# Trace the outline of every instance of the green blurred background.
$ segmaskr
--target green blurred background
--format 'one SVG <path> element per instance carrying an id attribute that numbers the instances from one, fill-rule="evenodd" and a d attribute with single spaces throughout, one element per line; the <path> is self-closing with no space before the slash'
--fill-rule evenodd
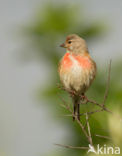
<path id="1" fill-rule="evenodd" d="M 62 155 L 67 156 L 74 156 L 87 155 L 86 151 L 67 149 L 54 146 L 54 143 L 59 143 L 76 146 L 87 146 L 88 143 L 77 123 L 73 122 L 71 117 L 62 116 L 69 113 L 59 105 L 63 102 L 59 99 L 59 95 L 68 102 L 66 103 L 71 103 L 71 100 L 65 92 L 57 88 L 57 83 L 59 83 L 59 79 L 57 71 L 58 63 L 65 52 L 65 50 L 60 48 L 59 45 L 64 42 L 65 38 L 68 34 L 75 33 L 84 38 L 87 42 L 91 56 L 93 57 L 97 64 L 97 76 L 91 88 L 87 93 L 88 97 L 102 103 L 105 90 L 108 72 L 108 67 L 110 59 L 112 59 L 112 66 L 110 87 L 109 96 L 106 102 L 106 106 L 113 111 L 121 115 L 122 105 L 122 89 L 121 82 L 122 76 L 121 69 L 122 71 L 121 55 L 122 49 L 121 45 L 122 23 L 121 19 L 122 11 L 122 3 L 120 0 L 116 1 L 112 0 L 98 2 L 97 0 L 89 1 L 48 1 L 38 0 L 40 1 L 27 0 L 19 2 L 17 0 L 13 0 L 10 2 L 7 0 L 0 3 L 1 13 L 0 17 L 2 21 L 1 28 L 1 55 L 0 68 L 1 74 L 0 83 L 1 87 L 0 91 L 1 95 L 0 110 L 0 137 L 0 156 L 39 156 L 58 156 Z M 122 138 L 121 135 L 122 125 L 112 116 L 105 112 L 101 112 L 93 115 L 90 119 L 91 132 L 92 134 L 94 144 L 107 145 L 113 145 L 121 147 Z M 98 108 L 91 105 L 92 104 L 82 105 L 81 112 L 95 110 Z M 102 139 L 95 136 L 95 134 L 108 136 L 113 138 L 112 140 Z"/>

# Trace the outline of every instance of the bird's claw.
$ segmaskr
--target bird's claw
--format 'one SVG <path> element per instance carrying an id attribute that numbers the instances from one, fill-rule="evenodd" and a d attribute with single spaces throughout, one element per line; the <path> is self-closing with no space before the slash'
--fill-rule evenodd
<path id="1" fill-rule="evenodd" d="M 76 95 L 75 91 L 71 90 L 70 93 L 71 97 L 74 97 Z"/>
<path id="2" fill-rule="evenodd" d="M 86 97 L 83 93 L 80 97 L 81 97 L 81 100 L 84 101 L 82 102 L 86 104 L 88 101 L 87 95 Z"/>

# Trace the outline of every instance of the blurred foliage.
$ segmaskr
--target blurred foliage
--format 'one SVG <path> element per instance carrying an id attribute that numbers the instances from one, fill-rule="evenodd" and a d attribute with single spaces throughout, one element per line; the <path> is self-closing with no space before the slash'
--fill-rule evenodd
<path id="1" fill-rule="evenodd" d="M 40 88 L 39 95 L 40 99 L 44 98 L 46 100 L 47 104 L 55 115 L 54 115 L 56 119 L 64 124 L 68 125 L 70 133 L 74 137 L 70 138 L 67 136 L 66 140 L 64 140 L 64 144 L 67 144 L 75 146 L 86 146 L 89 144 L 80 129 L 74 121 L 73 123 L 71 118 L 65 117 L 57 118 L 57 115 L 61 115 L 67 113 L 67 111 L 60 107 L 61 100 L 58 95 L 64 98 L 66 101 L 71 103 L 71 100 L 68 95 L 56 87 L 59 80 L 57 73 L 58 64 L 59 60 L 63 54 L 62 53 L 63 49 L 60 49 L 59 46 L 64 39 L 68 34 L 75 33 L 81 36 L 87 40 L 88 43 L 90 40 L 100 36 L 105 30 L 104 22 L 96 21 L 90 22 L 86 20 L 84 15 L 83 8 L 77 4 L 76 6 L 69 6 L 60 3 L 55 5 L 47 4 L 39 11 L 30 25 L 26 26 L 24 30 L 24 34 L 30 39 L 30 41 L 27 46 L 28 47 L 29 55 L 34 51 L 33 55 L 39 59 L 45 59 L 46 64 L 48 64 L 50 69 L 52 73 L 49 78 L 50 79 L 47 85 L 43 91 Z M 107 140 L 98 138 L 93 134 L 98 134 L 106 136 L 110 136 L 108 121 L 106 120 L 107 116 L 106 112 L 100 112 L 102 113 L 97 113 L 92 116 L 90 120 L 91 132 L 93 136 L 93 140 L 94 144 L 107 144 Z M 114 67 L 112 71 L 112 78 L 110 88 L 109 97 L 107 101 L 107 106 L 112 109 L 116 107 L 120 108 L 122 99 L 122 87 L 118 87 L 120 84 L 121 65 L 117 66 L 119 67 Z M 87 94 L 91 98 L 97 101 L 102 102 L 104 94 L 106 84 L 107 74 L 107 70 L 102 71 L 97 73 L 97 77 L 94 83 Z M 57 151 L 56 156 L 61 156 L 63 151 L 63 156 L 68 156 L 66 155 L 75 156 L 80 156 L 82 152 L 85 156 L 86 151 L 74 150 L 66 149 L 62 149 L 62 153 L 58 153 Z M 89 111 L 97 108 L 90 105 L 92 104 L 82 105 L 82 112 Z M 108 69 L 107 65 L 105 68 Z M 82 118 L 82 119 L 84 123 L 84 119 Z M 54 156 L 55 154 L 51 154 Z"/>

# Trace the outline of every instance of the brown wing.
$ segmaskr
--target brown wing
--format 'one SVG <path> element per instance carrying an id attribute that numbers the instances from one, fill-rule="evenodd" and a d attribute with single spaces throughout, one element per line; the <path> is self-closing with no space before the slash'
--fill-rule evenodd
<path id="1" fill-rule="evenodd" d="M 92 74 L 93 78 L 91 82 L 92 83 L 96 76 L 97 68 L 95 61 L 93 61 L 90 57 L 90 59 L 92 63 Z"/>

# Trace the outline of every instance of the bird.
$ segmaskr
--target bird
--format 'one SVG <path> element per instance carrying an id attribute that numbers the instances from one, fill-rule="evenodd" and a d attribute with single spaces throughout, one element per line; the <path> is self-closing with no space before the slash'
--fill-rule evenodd
<path id="1" fill-rule="evenodd" d="M 85 92 L 88 90 L 96 76 L 96 72 L 97 68 L 96 69 L 96 64 L 91 57 L 89 53 L 87 45 L 85 40 L 76 34 L 71 34 L 67 36 L 65 42 L 59 46 L 65 48 L 66 48 L 66 52 L 59 62 L 58 69 L 59 77 L 62 84 L 64 88 L 68 93 L 75 93 L 74 95 L 72 94 L 73 106 L 73 122 L 76 118 L 77 119 L 80 121 L 80 106 L 81 96 L 84 97 L 85 97 Z"/>

